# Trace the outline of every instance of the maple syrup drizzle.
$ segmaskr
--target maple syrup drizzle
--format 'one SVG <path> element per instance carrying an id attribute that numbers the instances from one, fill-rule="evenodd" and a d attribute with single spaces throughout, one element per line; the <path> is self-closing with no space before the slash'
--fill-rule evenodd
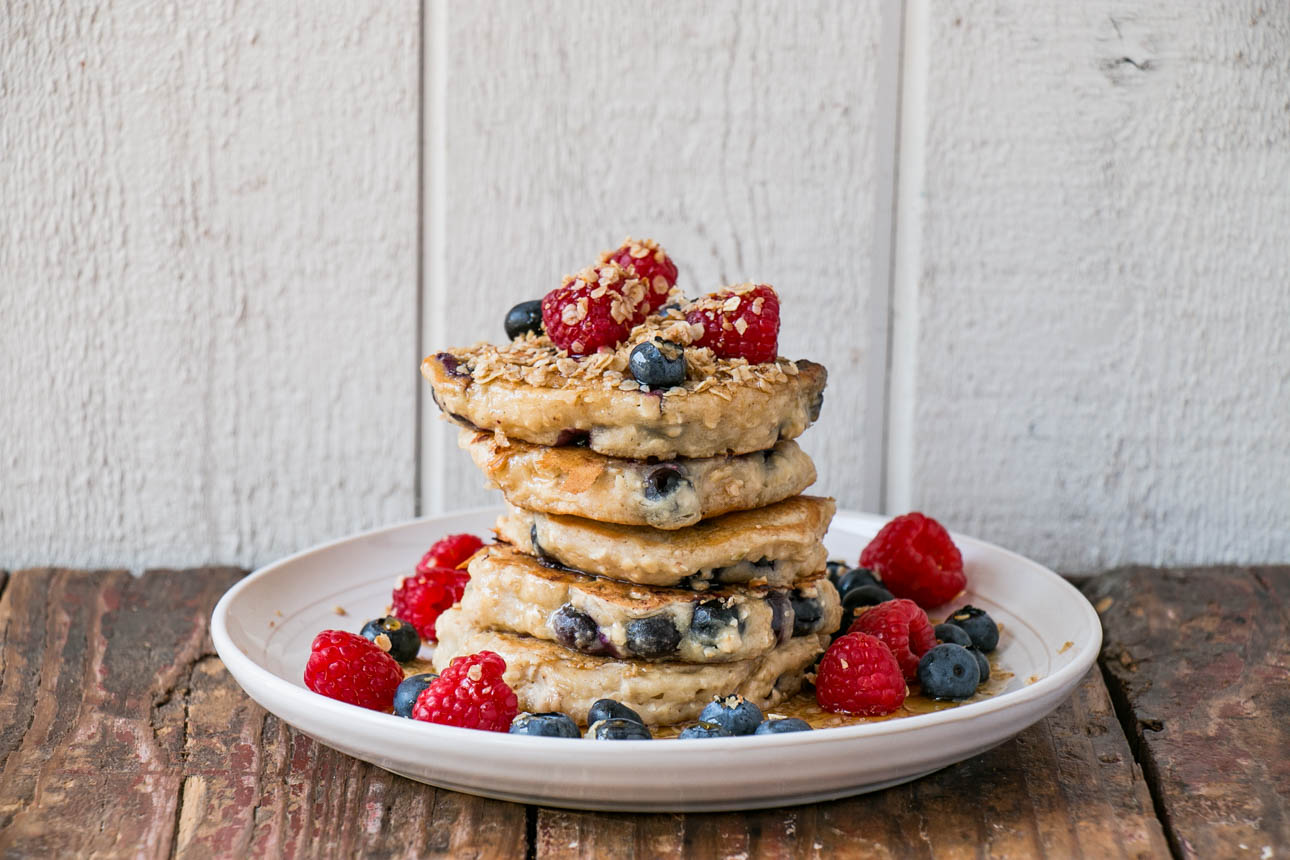
<path id="1" fill-rule="evenodd" d="M 1001 669 L 991 657 L 991 671 L 989 680 L 979 688 L 973 696 L 963 701 L 941 701 L 920 695 L 917 684 L 910 686 L 910 693 L 901 707 L 888 714 L 877 716 L 860 716 L 831 713 L 823 710 L 817 703 L 813 692 L 801 693 L 765 711 L 767 717 L 794 717 L 804 720 L 815 729 L 832 728 L 884 721 L 946 710 L 990 698 L 1004 691 L 1010 681 L 1015 677 L 1014 673 Z M 691 722 L 673 726 L 651 727 L 656 739 L 675 738 Z"/>
<path id="2" fill-rule="evenodd" d="M 913 686 L 903 705 L 891 713 L 878 716 L 859 716 L 831 713 L 823 710 L 817 703 L 813 692 L 800 693 L 767 711 L 766 717 L 795 717 L 803 720 L 816 729 L 831 728 L 890 720 L 951 709 L 961 705 L 985 700 L 1002 693 L 1014 677 L 1014 673 L 1001 669 L 991 656 L 991 671 L 989 680 L 979 688 L 973 696 L 960 702 L 936 700 L 920 695 L 917 685 Z M 696 721 L 691 721 L 671 726 L 650 727 L 656 739 L 676 738 L 686 726 Z M 434 670 L 431 661 L 419 658 L 402 665 L 405 677 Z"/>

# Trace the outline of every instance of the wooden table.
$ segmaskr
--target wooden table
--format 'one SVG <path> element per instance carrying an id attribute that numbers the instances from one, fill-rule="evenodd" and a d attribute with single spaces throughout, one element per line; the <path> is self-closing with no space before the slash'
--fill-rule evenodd
<path id="1" fill-rule="evenodd" d="M 856 798 L 803 807 L 731 814 L 639 815 L 580 813 L 480 799 L 411 782 L 318 745 L 249 702 L 214 655 L 206 627 L 213 604 L 241 570 L 153 571 L 138 579 L 120 571 L 27 570 L 0 576 L 0 857 L 157 856 L 347 856 L 560 857 L 576 856 L 1061 857 L 1281 857 L 1290 847 L 1290 569 L 1284 568 L 1114 571 L 1085 584 L 1107 630 L 1101 665 L 1054 715 L 996 749 L 911 784 Z"/>

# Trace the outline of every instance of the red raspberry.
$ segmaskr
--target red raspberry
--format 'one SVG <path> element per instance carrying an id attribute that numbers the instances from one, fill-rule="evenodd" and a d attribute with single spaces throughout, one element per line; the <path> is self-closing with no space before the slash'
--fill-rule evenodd
<path id="1" fill-rule="evenodd" d="M 326 630 L 315 636 L 304 672 L 305 685 L 312 691 L 334 699 L 374 710 L 388 710 L 392 708 L 395 691 L 403 679 L 403 672 L 396 661 L 365 637 L 345 631 Z"/>
<path id="2" fill-rule="evenodd" d="M 441 674 L 422 691 L 413 707 L 412 717 L 418 720 L 459 727 L 501 732 L 507 732 L 518 711 L 517 697 L 503 679 L 506 663 L 502 657 L 492 651 L 482 651 L 477 654 L 455 658 Z"/>
<path id="3" fill-rule="evenodd" d="M 916 678 L 920 658 L 936 644 L 935 634 L 925 611 L 911 600 L 899 599 L 879 604 L 864 611 L 853 623 L 847 632 L 871 634 L 885 643 L 896 658 L 907 681 Z"/>
<path id="4" fill-rule="evenodd" d="M 417 573 L 423 573 L 435 567 L 457 568 L 483 546 L 483 541 L 474 535 L 462 533 L 447 536 L 434 543 L 421 559 L 416 568 Z"/>
<path id="5" fill-rule="evenodd" d="M 736 287 L 723 289 L 693 303 L 687 313 L 688 323 L 703 325 L 704 333 L 695 345 L 711 348 L 718 358 L 743 358 L 753 364 L 775 361 L 778 353 L 777 339 L 780 325 L 778 296 L 770 286 L 746 284 Z"/>
<path id="6" fill-rule="evenodd" d="M 631 330 L 646 317 L 646 286 L 644 282 L 615 263 L 609 262 L 585 269 L 576 275 L 566 277 L 561 287 L 549 292 L 541 302 L 544 328 L 551 341 L 572 356 L 592 354 L 602 347 L 612 347 L 626 339 Z"/>
<path id="7" fill-rule="evenodd" d="M 443 567 L 435 567 L 403 579 L 392 593 L 393 616 L 414 626 L 423 640 L 434 642 L 437 638 L 435 624 L 441 613 L 458 602 L 470 577 L 466 571 Z"/>
<path id="8" fill-rule="evenodd" d="M 676 285 L 678 271 L 676 266 L 659 244 L 654 239 L 634 240 L 629 236 L 617 250 L 601 254 L 601 262 L 613 262 L 633 272 L 643 280 L 647 288 L 645 298 L 648 312 L 652 313 L 666 303 L 669 292 Z"/>
<path id="9" fill-rule="evenodd" d="M 897 597 L 908 598 L 925 608 L 938 606 L 951 600 L 965 588 L 966 582 L 962 557 L 945 528 L 935 520 L 918 512 L 912 512 L 895 518 L 885 525 L 861 553 L 860 565 L 878 573 L 885 588 Z"/>
<path id="10" fill-rule="evenodd" d="M 817 701 L 824 710 L 836 713 L 874 716 L 890 713 L 902 705 L 908 692 L 901 667 L 887 646 L 879 638 L 863 633 L 850 633 L 837 639 L 826 651 L 819 665 L 816 682 Z"/>

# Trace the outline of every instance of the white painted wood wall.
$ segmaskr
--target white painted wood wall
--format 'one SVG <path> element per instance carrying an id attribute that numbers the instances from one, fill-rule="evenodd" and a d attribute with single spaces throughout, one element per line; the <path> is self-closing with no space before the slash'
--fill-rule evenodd
<path id="1" fill-rule="evenodd" d="M 258 564 L 318 541 L 409 516 L 489 501 L 478 476 L 421 394 L 417 358 L 437 346 L 500 336 L 500 315 L 627 234 L 658 236 L 675 256 L 691 293 L 745 278 L 774 282 L 785 298 L 784 352 L 825 362 L 832 372 L 823 420 L 803 441 L 821 467 L 818 488 L 848 506 L 899 512 L 914 507 L 1072 573 L 1122 564 L 1287 561 L 1290 549 L 1290 5 L 1207 0 L 752 2 L 636 2 L 314 3 L 300 10 L 219 0 L 197 6 L 114 0 L 100 4 L 8 3 L 0 25 L 0 567 Z"/>

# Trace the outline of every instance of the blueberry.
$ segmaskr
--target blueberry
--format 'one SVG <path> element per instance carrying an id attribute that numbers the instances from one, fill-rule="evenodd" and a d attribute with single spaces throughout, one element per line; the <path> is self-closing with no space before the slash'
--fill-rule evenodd
<path id="1" fill-rule="evenodd" d="M 577 724 L 567 715 L 557 712 L 532 713 L 522 712 L 514 718 L 508 733 L 538 736 L 572 738 L 577 738 L 581 735 Z"/>
<path id="2" fill-rule="evenodd" d="M 658 501 L 672 495 L 684 485 L 690 483 L 679 466 L 672 464 L 665 464 L 651 471 L 645 479 L 644 495 L 647 500 Z"/>
<path id="3" fill-rule="evenodd" d="M 738 617 L 738 613 L 735 607 L 726 606 L 719 600 L 714 599 L 697 604 L 693 611 L 690 628 L 691 635 L 701 643 L 715 645 L 723 633 L 731 629 L 740 631 L 744 628 Z"/>
<path id="4" fill-rule="evenodd" d="M 420 694 L 439 676 L 435 673 L 423 673 L 410 676 L 404 679 L 396 689 L 393 702 L 393 707 L 396 715 L 407 718 L 411 718 L 413 706 Z"/>
<path id="5" fill-rule="evenodd" d="M 361 635 L 375 643 L 399 663 L 406 662 L 416 657 L 419 651 L 421 643 L 419 634 L 412 625 L 392 616 L 369 620 L 361 629 Z"/>
<path id="6" fill-rule="evenodd" d="M 972 643 L 971 639 L 963 629 L 953 624 L 943 623 L 937 625 L 933 628 L 935 637 L 940 643 L 956 644 L 965 647 L 971 647 Z"/>
<path id="7" fill-rule="evenodd" d="M 681 311 L 683 306 L 678 302 L 669 302 L 661 307 L 658 311 L 659 315 L 667 315 L 668 312 L 672 310 Z"/>
<path id="8" fill-rule="evenodd" d="M 862 568 L 853 568 L 845 573 L 836 584 L 839 593 L 844 595 L 849 591 L 862 586 L 875 586 L 881 588 L 882 584 L 870 569 Z"/>
<path id="9" fill-rule="evenodd" d="M 978 682 L 978 686 L 985 683 L 990 678 L 990 667 L 989 660 L 983 652 L 974 647 L 969 647 L 968 651 L 973 654 L 977 661 L 980 674 Z"/>
<path id="10" fill-rule="evenodd" d="M 844 608 L 853 608 L 873 606 L 895 599 L 891 593 L 880 585 L 861 585 L 847 591 L 843 596 L 842 600 Z"/>
<path id="11" fill-rule="evenodd" d="M 718 697 L 705 706 L 699 717 L 700 721 L 716 723 L 724 728 L 733 735 L 743 735 L 752 734 L 764 718 L 760 708 L 740 695 L 731 695 L 726 697 Z"/>
<path id="12" fill-rule="evenodd" d="M 776 590 L 769 593 L 766 599 L 772 610 L 771 629 L 776 636 L 778 644 L 783 644 L 791 638 L 792 632 L 792 626 L 787 622 L 792 608 L 790 600 L 782 590 Z"/>
<path id="13" fill-rule="evenodd" d="M 557 436 L 554 446 L 557 447 L 569 446 L 578 447 L 589 447 L 589 442 L 590 432 L 585 430 L 580 430 L 567 428 L 561 430 Z"/>
<path id="14" fill-rule="evenodd" d="M 836 635 L 844 635 L 852 624 L 858 609 L 876 605 L 896 598 L 880 586 L 861 585 L 845 593 L 842 598 L 842 606 L 843 612 L 841 624 Z"/>
<path id="15" fill-rule="evenodd" d="M 752 579 L 761 578 L 769 579 L 777 569 L 777 561 L 764 556 L 754 561 L 745 559 L 735 565 L 716 567 L 709 569 L 709 573 L 712 580 L 719 583 L 745 583 Z M 733 571 L 738 571 L 740 576 L 736 579 L 732 579 Z"/>
<path id="16" fill-rule="evenodd" d="M 629 355 L 629 369 L 636 381 L 651 388 L 667 388 L 680 385 L 684 382 L 686 374 L 686 365 L 683 348 L 675 343 L 658 338 L 636 345 Z"/>
<path id="17" fill-rule="evenodd" d="M 590 654 L 602 652 L 604 647 L 600 640 L 599 627 L 591 617 L 566 603 L 550 616 L 549 623 L 558 642 L 567 648 Z"/>
<path id="18" fill-rule="evenodd" d="M 992 652 L 998 644 L 999 634 L 997 626 L 993 620 L 985 611 L 970 605 L 966 605 L 953 613 L 946 619 L 946 623 L 957 625 L 967 632 L 971 639 L 974 646 L 986 653 Z"/>
<path id="19" fill-rule="evenodd" d="M 753 733 L 757 735 L 787 733 L 792 732 L 809 731 L 813 729 L 806 721 L 796 718 L 778 718 L 776 719 L 769 719 L 761 723 Z"/>
<path id="20" fill-rule="evenodd" d="M 607 719 L 595 722 L 590 726 L 587 737 L 598 740 L 646 740 L 652 738 L 651 731 L 641 723 L 626 719 Z"/>
<path id="21" fill-rule="evenodd" d="M 596 701 L 589 709 L 586 718 L 589 725 L 598 722 L 609 720 L 631 720 L 644 726 L 644 721 L 636 711 L 612 699 L 603 698 Z"/>
<path id="22" fill-rule="evenodd" d="M 508 338 L 514 339 L 526 333 L 542 334 L 543 330 L 541 300 L 533 300 L 517 304 L 508 311 L 505 318 L 504 327 Z"/>
<path id="23" fill-rule="evenodd" d="M 442 365 L 447 373 L 451 376 L 459 378 L 471 378 L 470 368 L 460 359 L 450 353 L 442 352 L 435 355 L 435 357 Z"/>
<path id="24" fill-rule="evenodd" d="M 837 587 L 839 585 L 841 578 L 847 573 L 849 569 L 846 563 L 838 560 L 831 560 L 826 562 L 826 565 L 829 581 Z"/>
<path id="25" fill-rule="evenodd" d="M 681 634 L 669 616 L 662 614 L 632 620 L 626 627 L 626 649 L 639 656 L 656 657 L 672 654 L 677 650 L 681 640 Z"/>
<path id="26" fill-rule="evenodd" d="M 539 540 L 538 534 L 537 523 L 532 523 L 530 529 L 530 537 L 531 547 L 535 556 L 542 562 L 550 564 L 555 562 L 544 550 Z"/>
<path id="27" fill-rule="evenodd" d="M 693 739 L 723 737 L 731 737 L 731 733 L 724 727 L 716 722 L 700 721 L 696 725 L 690 726 L 682 730 L 679 736 L 680 739 Z"/>
<path id="28" fill-rule="evenodd" d="M 823 616 L 823 609 L 818 599 L 801 595 L 798 591 L 793 591 L 790 596 L 790 602 L 794 611 L 793 636 L 802 636 L 813 632 L 818 626 Z"/>
<path id="29" fill-rule="evenodd" d="M 942 644 L 934 647 L 923 656 L 918 665 L 917 676 L 923 695 L 939 700 L 961 700 L 972 696 L 978 686 L 980 671 L 976 658 L 964 647 L 954 644 Z"/>

